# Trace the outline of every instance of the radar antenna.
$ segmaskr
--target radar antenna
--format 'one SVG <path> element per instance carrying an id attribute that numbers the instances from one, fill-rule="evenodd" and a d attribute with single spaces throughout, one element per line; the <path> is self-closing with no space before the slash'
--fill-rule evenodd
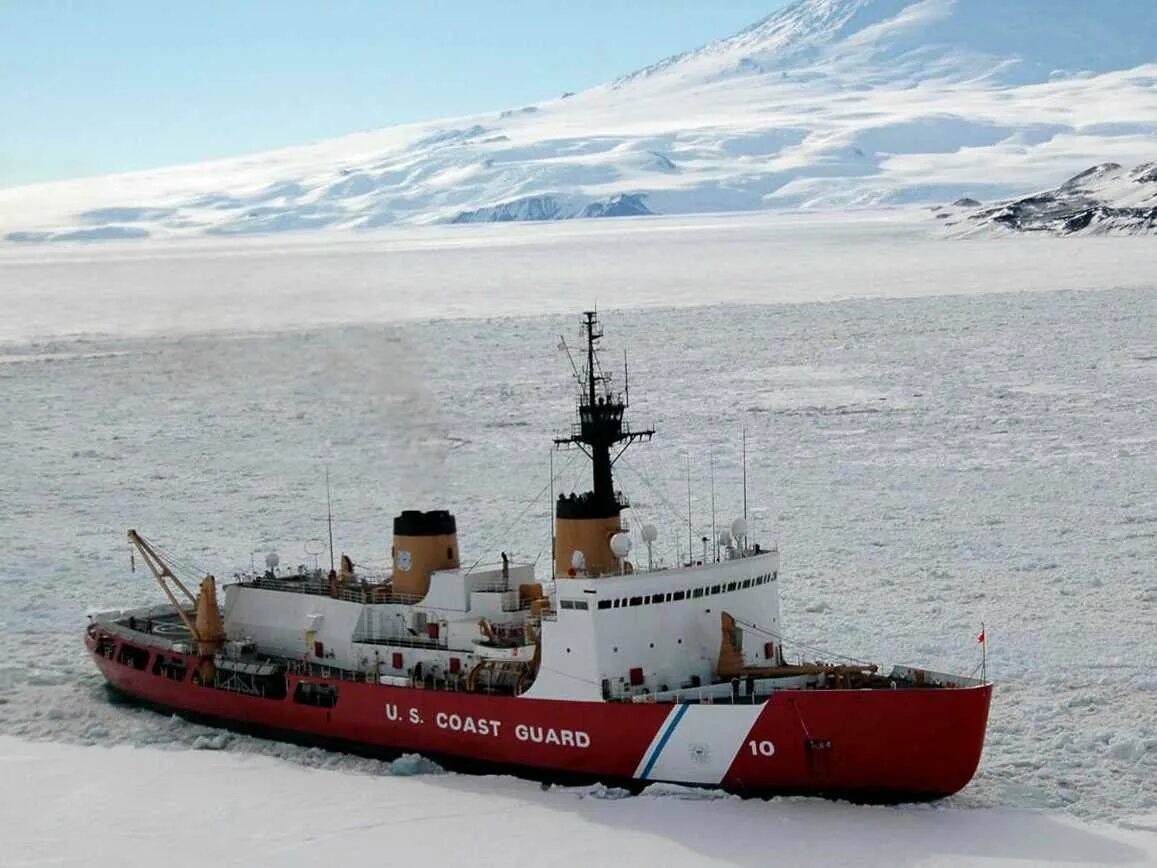
<path id="1" fill-rule="evenodd" d="M 599 363 L 597 343 L 604 336 L 595 311 L 586 311 L 583 325 L 587 346 L 585 382 L 580 378 L 582 390 L 579 403 L 579 424 L 573 428 L 570 436 L 555 439 L 556 446 L 576 446 L 591 459 L 593 466 L 593 491 L 583 496 L 581 512 L 596 515 L 617 515 L 628 504 L 613 488 L 612 466 L 631 443 L 650 439 L 654 433 L 653 429 L 632 431 L 623 418 L 627 404 L 625 395 L 612 393 Z M 568 353 L 577 377 L 578 372 L 568 348 Z M 612 456 L 611 449 L 620 445 L 617 453 Z"/>

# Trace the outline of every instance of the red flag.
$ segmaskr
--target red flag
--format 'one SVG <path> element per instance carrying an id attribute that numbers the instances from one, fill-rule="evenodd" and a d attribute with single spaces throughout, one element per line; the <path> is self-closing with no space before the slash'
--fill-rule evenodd
<path id="1" fill-rule="evenodd" d="M 982 629 L 976 640 L 981 643 L 984 643 L 986 639 L 985 635 L 985 631 Z"/>

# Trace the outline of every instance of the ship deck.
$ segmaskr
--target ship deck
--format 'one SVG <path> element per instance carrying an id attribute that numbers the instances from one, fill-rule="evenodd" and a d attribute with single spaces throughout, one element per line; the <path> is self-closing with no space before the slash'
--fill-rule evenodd
<path id="1" fill-rule="evenodd" d="M 773 677 L 746 676 L 643 695 L 605 697 L 608 701 L 671 704 L 753 704 L 767 701 L 774 693 L 786 690 L 818 690 L 847 687 L 834 679 L 818 677 L 812 665 L 785 666 Z M 287 675 L 310 679 L 381 684 L 383 688 L 403 686 L 458 693 L 467 691 L 465 678 L 399 677 L 369 670 L 363 671 L 348 670 L 319 662 L 263 652 L 258 649 L 241 650 L 239 644 L 222 658 L 233 663 L 276 667 Z M 162 605 L 128 611 L 100 613 L 92 616 L 93 625 L 131 644 L 173 654 L 196 655 L 197 648 L 190 632 L 172 606 Z M 872 675 L 859 681 L 853 689 L 884 690 L 902 688 L 963 688 L 980 686 L 985 683 L 979 679 L 896 665 L 887 675 Z M 479 686 L 475 693 L 508 693 L 512 691 Z M 188 610 L 185 615 L 191 619 L 195 614 Z"/>

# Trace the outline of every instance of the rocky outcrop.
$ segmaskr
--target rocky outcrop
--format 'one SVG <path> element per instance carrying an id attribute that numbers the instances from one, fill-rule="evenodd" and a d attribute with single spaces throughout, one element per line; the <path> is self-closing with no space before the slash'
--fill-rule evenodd
<path id="1" fill-rule="evenodd" d="M 1061 236 L 1082 235 L 1157 235 L 1157 163 L 1149 163 L 1130 169 L 1115 163 L 1106 163 L 1094 167 L 1070 179 L 1057 188 L 992 205 L 978 207 L 970 200 L 961 200 L 950 208 L 938 209 L 937 217 L 956 235 L 970 235 L 993 232 L 1042 233 Z"/>

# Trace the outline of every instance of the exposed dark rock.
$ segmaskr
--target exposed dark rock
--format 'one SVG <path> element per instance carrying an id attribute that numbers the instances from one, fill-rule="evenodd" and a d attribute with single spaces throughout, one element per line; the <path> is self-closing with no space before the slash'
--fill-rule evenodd
<path id="1" fill-rule="evenodd" d="M 647 207 L 644 202 L 644 196 L 639 194 L 620 194 L 602 202 L 593 202 L 586 206 L 578 216 L 585 218 L 634 216 L 649 215 L 653 213 Z"/>
<path id="2" fill-rule="evenodd" d="M 450 223 L 473 223 L 557 220 L 564 219 L 635 216 L 653 214 L 645 205 L 643 194 L 617 194 L 607 199 L 583 204 L 569 203 L 551 195 L 526 197 L 487 207 L 461 212 L 450 219 Z"/>
<path id="3" fill-rule="evenodd" d="M 973 234 L 987 226 L 1024 233 L 1043 233 L 1065 236 L 1084 234 L 1146 235 L 1157 234 L 1157 163 L 1148 163 L 1130 170 L 1116 163 L 1109 162 L 1091 168 L 1067 180 L 1057 188 L 985 208 L 969 199 L 961 199 L 954 205 L 967 213 L 953 215 L 956 219 L 951 223 L 959 234 Z M 1138 185 L 1154 185 L 1152 190 L 1138 189 Z"/>
<path id="4" fill-rule="evenodd" d="M 559 202 L 551 195 L 528 197 L 477 209 L 461 212 L 451 219 L 451 223 L 506 222 L 525 221 L 541 221 L 559 219 L 563 216 Z"/>

